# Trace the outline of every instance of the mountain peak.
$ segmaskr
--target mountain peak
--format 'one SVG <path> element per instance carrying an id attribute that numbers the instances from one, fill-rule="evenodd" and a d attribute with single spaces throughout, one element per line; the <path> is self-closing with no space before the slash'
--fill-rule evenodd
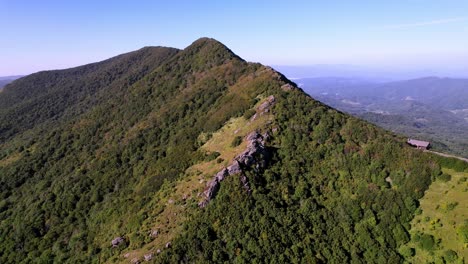
<path id="1" fill-rule="evenodd" d="M 215 58 L 221 61 L 232 59 L 236 59 L 244 61 L 242 58 L 237 55 L 225 45 L 219 41 L 215 39 L 206 37 L 202 37 L 193 42 L 193 43 L 184 49 L 185 52 L 192 53 L 198 53 L 203 57 L 214 59 Z"/>

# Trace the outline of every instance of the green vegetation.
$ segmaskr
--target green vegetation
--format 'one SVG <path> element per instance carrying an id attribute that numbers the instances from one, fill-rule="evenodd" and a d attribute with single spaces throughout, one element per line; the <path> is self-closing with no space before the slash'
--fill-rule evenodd
<path id="1" fill-rule="evenodd" d="M 327 262 L 343 263 L 355 261 L 362 261 L 370 263 L 403 261 L 396 248 L 410 240 L 406 228 L 417 206 L 416 201 L 421 198 L 431 179 L 439 174 L 438 166 L 430 161 L 426 155 L 414 151 L 406 147 L 403 139 L 398 139 L 366 123 L 344 115 L 314 101 L 298 91 L 282 92 L 278 91 L 273 95 L 279 100 L 273 111 L 276 119 L 272 126 L 278 126 L 278 131 L 271 143 L 271 149 L 275 151 L 269 167 L 262 171 L 251 170 L 247 175 L 251 183 L 252 195 L 247 195 L 236 178 L 229 178 L 223 183 L 218 195 L 205 209 L 195 214 L 192 221 L 186 223 L 185 231 L 173 241 L 171 250 L 164 250 L 159 261 L 165 263 L 190 262 L 220 262 L 251 263 L 276 262 L 280 263 Z M 393 188 L 385 180 L 386 176 L 392 178 Z"/>
<path id="2" fill-rule="evenodd" d="M 231 145 L 233 147 L 239 146 L 242 142 L 242 137 L 238 136 L 236 136 L 232 142 Z"/>
<path id="3" fill-rule="evenodd" d="M 43 72 L 26 77 L 9 85 L 0 95 L 0 263 L 34 262 L 81 263 L 126 262 L 152 252 L 156 263 L 199 263 L 222 262 L 247 263 L 395 263 L 403 261 L 403 256 L 417 258 L 421 247 L 431 251 L 446 242 L 436 234 L 423 231 L 417 246 L 410 243 L 409 224 L 417 211 L 418 203 L 433 180 L 442 176 L 442 170 L 432 155 L 408 148 L 404 138 L 393 135 L 368 123 L 337 111 L 314 100 L 298 89 L 281 89 L 292 83 L 278 73 L 264 66 L 245 62 L 220 43 L 210 39 L 200 39 L 185 49 L 147 48 L 99 63 L 62 71 Z M 248 147 L 244 137 L 254 130 L 270 134 L 265 153 L 256 158 L 261 165 L 243 168 L 250 192 L 235 174 L 225 178 L 215 198 L 203 210 L 197 206 L 207 181 Z M 453 196 L 446 204 L 451 210 L 437 212 L 449 214 L 460 212 L 466 205 Z M 270 110 L 262 112 L 258 109 L 272 94 L 275 98 Z M 110 242 L 118 236 L 125 241 L 113 248 Z M 445 183 L 461 182 L 462 178 L 449 171 L 453 178 Z M 463 226 L 457 228 L 460 238 L 467 234 Z M 453 259 L 453 254 L 444 250 L 443 259 Z M 446 247 L 455 251 L 458 260 L 463 256 L 458 249 Z M 423 206 L 420 218 L 427 215 Z"/>
<path id="4" fill-rule="evenodd" d="M 442 175 L 446 174 L 451 175 L 451 179 L 447 181 L 435 181 L 426 192 L 424 196 L 420 201 L 422 213 L 414 218 L 411 223 L 411 234 L 412 238 L 410 242 L 400 248 L 400 253 L 408 249 L 406 248 L 416 248 L 414 256 L 405 255 L 409 262 L 416 263 L 428 263 L 440 261 L 462 263 L 468 259 L 468 205 L 465 203 L 468 198 L 468 185 L 465 179 L 468 175 L 468 173 L 453 171 L 455 170 L 444 169 Z"/>
<path id="5" fill-rule="evenodd" d="M 446 173 L 444 173 L 440 175 L 436 178 L 439 180 L 445 182 L 447 182 L 451 180 L 451 175 Z"/>

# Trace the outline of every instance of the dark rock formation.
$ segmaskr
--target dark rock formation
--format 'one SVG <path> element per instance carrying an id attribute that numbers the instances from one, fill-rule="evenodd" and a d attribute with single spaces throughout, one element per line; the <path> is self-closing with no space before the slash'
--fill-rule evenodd
<path id="1" fill-rule="evenodd" d="M 260 134 L 256 130 L 245 137 L 245 139 L 248 143 L 246 150 L 236 156 L 230 165 L 226 168 L 224 168 L 215 175 L 212 180 L 207 183 L 205 190 L 202 195 L 203 199 L 198 205 L 203 208 L 214 198 L 220 186 L 220 182 L 224 180 L 225 177 L 231 175 L 240 174 L 240 180 L 245 190 L 249 193 L 251 192 L 247 177 L 244 175 L 243 170 L 247 168 L 255 166 L 255 168 L 263 167 L 266 161 L 258 158 L 267 155 L 267 150 L 265 147 L 265 143 L 270 137 L 268 133 Z M 274 102 L 274 96 L 273 99 L 267 100 L 270 102 Z"/>

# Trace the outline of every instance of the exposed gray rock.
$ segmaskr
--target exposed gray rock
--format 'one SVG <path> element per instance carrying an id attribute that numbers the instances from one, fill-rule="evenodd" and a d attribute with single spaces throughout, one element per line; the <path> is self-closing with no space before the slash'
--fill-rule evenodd
<path id="1" fill-rule="evenodd" d="M 276 100 L 274 96 L 272 95 L 268 97 L 265 102 L 264 102 L 258 107 L 258 111 L 262 112 L 260 113 L 265 113 L 269 112 L 270 109 L 274 104 Z"/>
<path id="2" fill-rule="evenodd" d="M 171 242 L 167 242 L 165 246 L 166 248 L 170 248 L 171 246 Z"/>
<path id="3" fill-rule="evenodd" d="M 159 230 L 152 230 L 150 234 L 150 237 L 156 238 L 158 236 L 159 232 Z"/>
<path id="4" fill-rule="evenodd" d="M 152 254 L 154 253 L 149 253 L 144 255 L 144 260 L 147 261 L 151 261 L 152 260 L 154 255 Z"/>
<path id="5" fill-rule="evenodd" d="M 162 250 L 158 249 L 156 251 L 157 254 L 161 253 L 161 251 Z"/>
<path id="6" fill-rule="evenodd" d="M 263 160 L 257 161 L 258 156 L 267 154 L 267 151 L 265 147 L 265 141 L 271 136 L 266 132 L 262 135 L 256 131 L 253 131 L 244 138 L 248 142 L 247 147 L 243 152 L 236 156 L 230 165 L 226 168 L 224 168 L 215 175 L 212 180 L 207 183 L 205 190 L 202 194 L 203 198 L 198 205 L 203 208 L 208 204 L 211 199 L 213 199 L 219 189 L 221 181 L 225 179 L 227 176 L 239 174 L 240 176 L 240 180 L 245 190 L 249 193 L 251 192 L 247 177 L 243 173 L 243 168 L 252 167 L 258 169 L 266 163 Z"/>
<path id="7" fill-rule="evenodd" d="M 256 112 L 250 119 L 251 122 L 256 120 L 258 116 L 258 115 Z"/>
<path id="8" fill-rule="evenodd" d="M 227 167 L 228 175 L 230 175 L 237 174 L 242 172 L 239 162 L 236 160 L 234 160 L 233 164 Z"/>
<path id="9" fill-rule="evenodd" d="M 136 257 L 134 258 L 130 261 L 132 264 L 136 264 L 140 263 L 140 259 Z"/>
<path id="10" fill-rule="evenodd" d="M 385 181 L 389 183 L 391 185 L 389 186 L 393 186 L 393 181 L 390 176 L 389 176 L 385 178 Z"/>
<path id="11" fill-rule="evenodd" d="M 225 180 L 224 179 L 225 177 L 229 175 L 229 173 L 227 169 L 225 168 L 223 169 L 219 172 L 216 174 L 215 178 L 219 181 Z"/>
<path id="12" fill-rule="evenodd" d="M 255 131 L 250 133 L 245 137 L 245 140 L 249 142 L 250 143 L 256 140 L 257 140 L 260 135 L 258 132 Z"/>
<path id="13" fill-rule="evenodd" d="M 284 91 L 290 91 L 294 89 L 295 89 L 295 87 L 288 83 L 283 85 L 282 84 L 281 89 Z"/>
<path id="14" fill-rule="evenodd" d="M 115 238 L 111 241 L 112 247 L 117 247 L 125 241 L 124 238 L 120 237 L 117 237 Z"/>

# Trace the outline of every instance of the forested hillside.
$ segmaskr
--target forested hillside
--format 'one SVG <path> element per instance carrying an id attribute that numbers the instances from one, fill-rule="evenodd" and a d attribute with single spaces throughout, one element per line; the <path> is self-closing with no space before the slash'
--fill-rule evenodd
<path id="1" fill-rule="evenodd" d="M 396 263 L 404 261 L 398 249 L 410 241 L 409 230 L 418 202 L 433 180 L 443 173 L 437 161 L 428 154 L 414 150 L 405 144 L 405 138 L 397 136 L 366 122 L 342 113 L 314 100 L 279 73 L 268 67 L 244 61 L 222 44 L 212 39 L 202 38 L 183 50 L 149 47 L 102 62 L 67 70 L 43 72 L 25 77 L 9 85 L 0 95 L 0 263 L 87 263 L 152 261 L 156 263 L 349 263 Z"/>

